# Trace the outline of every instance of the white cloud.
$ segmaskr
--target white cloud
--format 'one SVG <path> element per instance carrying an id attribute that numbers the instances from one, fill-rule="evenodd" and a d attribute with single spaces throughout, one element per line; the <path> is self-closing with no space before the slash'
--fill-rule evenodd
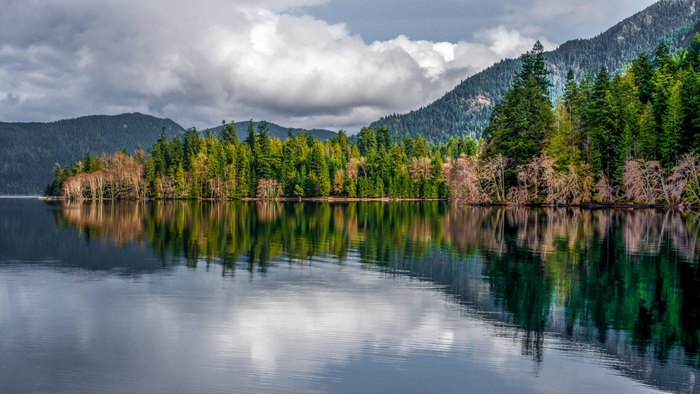
<path id="1" fill-rule="evenodd" d="M 485 30 L 478 33 L 475 36 L 484 42 L 491 43 L 489 49 L 498 55 L 511 57 L 515 54 L 523 53 L 532 47 L 533 43 L 532 38 L 526 37 L 520 32 L 516 30 L 507 28 L 502 25 L 495 28 Z M 542 42 L 546 50 L 554 49 L 557 46 L 544 38 Z"/>
<path id="2" fill-rule="evenodd" d="M 410 110 L 436 99 L 463 79 L 504 57 L 513 57 L 530 48 L 535 39 L 501 26 L 476 34 L 472 41 L 438 42 L 415 40 L 402 35 L 390 40 L 367 43 L 343 24 L 331 24 L 313 17 L 289 12 L 303 6 L 325 4 L 324 0 L 208 1 L 193 3 L 165 1 L 107 0 L 98 4 L 85 0 L 19 2 L 10 0 L 0 19 L 0 97 L 14 98 L 0 110 L 2 120 L 45 120 L 104 112 L 140 111 L 169 117 L 186 125 L 206 126 L 216 124 L 222 119 L 263 118 L 289 126 L 342 128 L 362 125 L 388 113 Z"/>

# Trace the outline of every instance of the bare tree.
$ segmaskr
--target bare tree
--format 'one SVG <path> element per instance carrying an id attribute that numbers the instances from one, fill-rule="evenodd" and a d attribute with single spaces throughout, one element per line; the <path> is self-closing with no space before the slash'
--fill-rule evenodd
<path id="1" fill-rule="evenodd" d="M 615 191 L 608 179 L 605 175 L 601 173 L 598 182 L 596 182 L 595 187 L 596 194 L 594 198 L 597 201 L 603 203 L 612 203 L 615 199 Z"/>
<path id="2" fill-rule="evenodd" d="M 676 201 L 691 205 L 696 205 L 700 204 L 700 160 L 694 154 L 690 153 L 681 157 L 677 165 L 673 170 L 669 178 L 669 188 Z"/>
<path id="3" fill-rule="evenodd" d="M 582 202 L 583 188 L 583 183 L 578 172 L 573 164 L 568 167 L 565 171 L 556 172 L 553 168 L 553 161 L 546 162 L 548 166 L 544 173 L 545 181 L 547 189 L 547 195 L 546 199 L 549 204 L 560 205 L 580 204 Z"/>
<path id="4" fill-rule="evenodd" d="M 460 200 L 471 203 L 482 203 L 487 201 L 488 199 L 482 187 L 480 176 L 480 164 L 478 159 L 475 157 L 462 156 L 456 160 L 444 163 L 443 169 L 450 192 L 450 197 L 455 200 Z"/>
<path id="5" fill-rule="evenodd" d="M 662 193 L 660 182 L 664 178 L 660 173 L 661 167 L 658 161 L 646 162 L 635 160 L 628 160 L 625 164 L 623 175 L 623 185 L 626 198 L 631 201 L 648 204 L 652 204 L 656 202 Z"/>
<path id="6" fill-rule="evenodd" d="M 343 194 L 345 187 L 345 171 L 341 169 L 335 172 L 333 179 L 333 183 L 332 185 L 333 189 L 333 193 L 338 196 Z"/>
<path id="7" fill-rule="evenodd" d="M 430 158 L 426 157 L 413 157 L 410 162 L 408 168 L 409 173 L 414 180 L 425 179 L 430 179 L 432 174 L 432 162 Z"/>
<path id="8" fill-rule="evenodd" d="M 264 199 L 276 199 L 281 197 L 283 193 L 283 188 L 277 181 L 270 179 L 260 179 L 256 190 L 256 194 L 257 198 Z"/>
<path id="9" fill-rule="evenodd" d="M 349 179 L 356 183 L 360 176 L 365 176 L 367 171 L 366 164 L 366 158 L 362 157 L 356 158 L 352 157 L 348 162 L 347 175 Z"/>
<path id="10" fill-rule="evenodd" d="M 499 155 L 483 162 L 480 169 L 480 178 L 485 192 L 493 202 L 502 202 L 506 200 L 505 176 L 505 172 L 510 160 L 504 157 Z"/>
<path id="11" fill-rule="evenodd" d="M 65 181 L 61 192 L 62 196 L 73 200 L 110 198 L 115 199 L 145 199 L 148 193 L 147 185 L 143 177 L 144 173 L 144 165 L 136 159 L 120 152 L 110 156 L 105 154 L 101 159 L 101 170 L 91 173 L 83 173 L 72 176 Z"/>

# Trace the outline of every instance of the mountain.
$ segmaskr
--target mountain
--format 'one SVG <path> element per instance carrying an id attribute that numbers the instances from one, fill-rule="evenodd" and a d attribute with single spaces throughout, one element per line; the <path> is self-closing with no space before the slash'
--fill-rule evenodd
<path id="1" fill-rule="evenodd" d="M 138 113 L 112 116 L 89 116 L 48 123 L 0 123 L 0 195 L 15 194 L 40 194 L 53 177 L 53 167 L 57 163 L 64 165 L 78 161 L 88 153 L 97 154 L 124 149 L 131 152 L 140 146 L 145 147 L 151 146 L 159 136 L 163 127 L 169 136 L 182 135 L 185 129 L 170 119 L 161 119 Z"/>
<path id="2" fill-rule="evenodd" d="M 623 21 L 594 38 L 568 41 L 555 50 L 545 54 L 551 73 L 552 95 L 555 99 L 562 93 L 566 74 L 571 68 L 579 78 L 588 72 L 597 72 L 603 65 L 612 71 L 620 71 L 642 52 L 653 53 L 660 43 L 666 42 L 672 50 L 682 47 L 690 32 L 695 31 L 694 25 L 700 21 L 700 0 L 661 0 L 646 9 Z M 470 135 L 478 137 L 487 125 L 493 105 L 499 100 L 512 84 L 513 77 L 520 65 L 520 60 L 508 59 L 500 62 L 466 79 L 454 89 L 430 105 L 406 114 L 396 114 L 385 117 L 371 124 L 374 129 L 384 125 L 396 133 L 420 134 L 433 141 L 444 141 L 453 135 Z"/>
<path id="3" fill-rule="evenodd" d="M 316 129 L 306 130 L 298 128 L 289 128 L 268 122 L 269 135 L 284 140 L 288 137 L 289 134 L 295 135 L 303 131 L 307 133 L 311 136 L 323 141 L 333 138 L 337 133 L 329 130 L 321 129 Z M 247 139 L 248 121 L 243 121 L 241 122 L 235 122 L 236 132 L 241 140 Z M 216 133 L 220 133 L 222 129 L 222 126 L 214 127 L 204 131 L 210 131 Z M 259 124 L 259 122 L 253 122 L 253 126 L 256 131 Z"/>

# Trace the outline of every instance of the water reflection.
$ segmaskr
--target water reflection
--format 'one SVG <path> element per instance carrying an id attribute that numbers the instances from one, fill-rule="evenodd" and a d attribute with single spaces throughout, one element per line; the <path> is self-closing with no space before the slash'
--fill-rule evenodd
<path id="1" fill-rule="evenodd" d="M 384 291 L 374 295 L 364 278 L 333 272 L 342 294 L 305 294 L 302 285 L 270 296 L 263 292 L 245 296 L 247 301 L 226 322 L 245 326 L 230 330 L 240 337 L 214 340 L 239 354 L 246 345 L 259 369 L 276 370 L 277 352 L 304 354 L 306 348 L 284 335 L 265 333 L 281 316 L 294 332 L 311 333 L 322 327 L 323 333 L 316 337 L 322 349 L 343 348 L 334 355 L 347 362 L 362 353 L 352 342 L 340 347 L 336 341 L 357 333 L 377 339 L 373 345 L 418 350 L 423 345 L 434 351 L 469 341 L 470 334 L 455 327 L 472 324 L 475 315 L 496 333 L 491 346 L 504 346 L 500 339 L 517 339 L 521 353 L 538 364 L 547 364 L 547 340 L 563 339 L 571 354 L 590 347 L 618 361 L 608 363 L 619 373 L 664 390 L 698 392 L 694 378 L 700 367 L 700 274 L 698 269 L 700 216 L 697 212 L 654 210 L 611 210 L 482 208 L 429 203 L 372 203 L 322 204 L 158 202 L 154 203 L 49 205 L 58 228 L 82 234 L 89 244 L 109 243 L 126 249 L 135 244 L 152 254 L 157 267 L 171 267 L 184 260 L 190 268 L 202 263 L 219 266 L 223 276 L 264 276 L 272 266 L 303 267 L 321 260 L 342 266 L 357 262 L 370 271 L 380 270 L 390 276 L 415 278 L 450 295 L 471 318 L 456 325 L 447 325 L 437 316 L 385 309 L 364 313 L 372 296 L 387 298 L 382 308 L 400 307 L 412 293 Z M 369 327 L 368 316 L 390 318 L 381 326 L 395 333 L 413 327 L 397 344 L 394 337 Z M 307 363 L 329 363 L 316 353 L 303 356 Z M 112 269 L 108 262 L 88 269 Z M 422 322 L 416 328 L 408 320 Z M 310 365 L 303 373 L 318 369 Z M 283 338 L 271 344 L 270 338 Z"/>

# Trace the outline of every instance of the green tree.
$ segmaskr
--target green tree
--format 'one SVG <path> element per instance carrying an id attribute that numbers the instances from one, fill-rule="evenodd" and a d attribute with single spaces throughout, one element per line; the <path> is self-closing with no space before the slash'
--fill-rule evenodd
<path id="1" fill-rule="evenodd" d="M 317 196 L 321 196 L 325 197 L 330 195 L 331 187 L 331 182 L 329 172 L 328 165 L 324 156 L 324 145 L 320 142 L 316 142 L 313 147 L 309 161 L 309 178 L 312 184 L 314 193 Z"/>
<path id="2" fill-rule="evenodd" d="M 378 145 L 376 135 L 374 130 L 370 128 L 362 128 L 359 135 L 358 146 L 360 154 L 364 156 L 367 156 L 376 151 Z"/>
<path id="3" fill-rule="evenodd" d="M 200 139 L 197 130 L 194 128 L 190 128 L 185 132 L 184 141 L 184 150 L 183 154 L 184 160 L 184 167 L 185 171 L 189 171 L 191 168 L 191 159 L 197 156 L 199 152 L 200 148 Z"/>
<path id="4" fill-rule="evenodd" d="M 679 81 L 673 86 L 670 96 L 668 104 L 667 112 L 664 117 L 663 124 L 663 140 L 661 144 L 662 160 L 664 166 L 668 169 L 672 168 L 677 162 L 682 148 L 681 141 L 683 130 L 682 131 L 684 117 L 681 99 L 681 82 Z"/>
<path id="5" fill-rule="evenodd" d="M 552 132 L 554 125 L 554 117 L 549 92 L 548 72 L 545 65 L 543 45 L 538 41 L 532 49 L 521 57 L 522 69 L 517 75 L 513 86 L 505 95 L 502 103 L 496 106 L 491 119 L 491 123 L 484 133 L 488 141 L 486 153 L 487 157 L 501 155 L 513 159 L 516 165 L 521 165 L 540 155 L 544 140 Z M 509 172 L 510 184 L 514 182 L 515 173 L 512 168 Z"/>
<path id="6" fill-rule="evenodd" d="M 228 143 L 235 145 L 239 143 L 239 138 L 235 128 L 235 124 L 232 122 L 227 124 L 224 120 L 223 125 L 222 132 L 222 138 L 223 142 Z"/>
<path id="7" fill-rule="evenodd" d="M 642 51 L 630 68 L 630 71 L 634 78 L 634 81 L 638 91 L 638 97 L 642 104 L 646 104 L 651 100 L 654 89 L 653 81 L 654 73 L 654 66 L 646 53 Z"/>
<path id="8" fill-rule="evenodd" d="M 651 102 L 648 102 L 644 108 L 639 119 L 639 141 L 638 139 L 639 152 L 634 156 L 649 161 L 658 159 L 658 145 L 656 129 L 657 128 Z"/>

